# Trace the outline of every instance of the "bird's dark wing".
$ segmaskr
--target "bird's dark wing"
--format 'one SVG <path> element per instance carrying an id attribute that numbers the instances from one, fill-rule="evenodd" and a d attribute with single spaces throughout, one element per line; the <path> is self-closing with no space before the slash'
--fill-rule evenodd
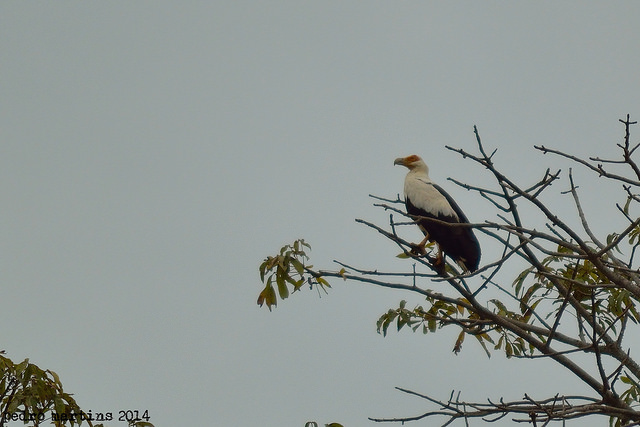
<path id="1" fill-rule="evenodd" d="M 460 223 L 469 223 L 469 221 L 464 213 L 452 197 L 442 188 L 436 184 L 432 184 L 435 189 L 446 198 L 447 201 L 458 217 Z"/>
<path id="2" fill-rule="evenodd" d="M 481 253 L 479 243 L 471 227 L 460 227 L 458 231 L 451 234 L 448 241 L 444 241 L 441 243 L 444 248 L 452 257 L 462 261 L 464 265 L 469 271 L 473 271 L 477 270 L 479 264 Z M 443 189 L 437 185 L 433 184 L 435 189 L 444 196 L 458 217 L 458 222 L 461 223 L 469 224 L 469 220 L 453 198 Z"/>

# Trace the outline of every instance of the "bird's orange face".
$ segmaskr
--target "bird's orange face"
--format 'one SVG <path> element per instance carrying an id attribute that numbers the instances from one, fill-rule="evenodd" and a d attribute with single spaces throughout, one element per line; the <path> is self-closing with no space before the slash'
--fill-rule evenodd
<path id="1" fill-rule="evenodd" d="M 415 155 L 411 155 L 405 158 L 405 162 L 408 164 L 410 164 L 417 161 L 420 161 L 421 159 L 419 156 L 414 154 Z"/>
<path id="2" fill-rule="evenodd" d="M 408 168 L 411 168 L 413 163 L 416 162 L 420 161 L 421 159 L 419 156 L 414 154 L 404 158 L 398 158 L 394 161 L 394 165 L 402 165 Z"/>

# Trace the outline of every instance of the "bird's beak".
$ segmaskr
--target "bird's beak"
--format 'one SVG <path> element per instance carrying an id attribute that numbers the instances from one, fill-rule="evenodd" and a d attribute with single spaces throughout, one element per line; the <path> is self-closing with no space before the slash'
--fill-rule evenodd
<path id="1" fill-rule="evenodd" d="M 405 159 L 406 158 L 396 158 L 394 162 L 394 165 L 401 165 L 406 166 Z"/>

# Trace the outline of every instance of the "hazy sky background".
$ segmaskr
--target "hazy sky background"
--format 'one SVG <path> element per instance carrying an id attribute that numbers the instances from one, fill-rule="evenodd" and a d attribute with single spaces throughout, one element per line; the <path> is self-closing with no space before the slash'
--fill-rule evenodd
<path id="1" fill-rule="evenodd" d="M 488 149 L 498 148 L 496 162 L 519 182 L 530 183 L 548 167 L 568 166 L 533 150 L 533 144 L 544 144 L 581 154 L 611 157 L 624 132 L 619 117 L 640 118 L 640 2 L 443 2 L 383 1 L 169 2 L 164 1 L 54 2 L 5 1 L 0 4 L 0 270 L 0 345 L 15 362 L 27 357 L 38 366 L 56 371 L 83 408 L 99 412 L 147 408 L 156 427 L 187 425 L 303 427 L 306 421 L 343 423 L 347 427 L 374 425 L 366 418 L 416 415 L 434 407 L 393 390 L 396 385 L 441 398 L 458 389 L 464 399 L 544 397 L 554 393 L 584 393 L 589 391 L 549 362 L 506 360 L 496 352 L 491 359 L 469 338 L 458 357 L 451 352 L 457 330 L 426 336 L 403 331 L 384 338 L 374 331 L 377 317 L 405 297 L 413 305 L 422 302 L 416 296 L 340 281 L 322 299 L 308 290 L 280 304 L 272 313 L 254 303 L 261 288 L 257 268 L 263 258 L 300 236 L 312 244 L 312 263 L 330 269 L 334 258 L 366 268 L 411 269 L 410 262 L 396 259 L 397 247 L 353 220 L 363 218 L 387 224 L 389 215 L 372 208 L 368 193 L 391 197 L 401 192 L 405 169 L 392 166 L 395 157 L 417 153 L 430 165 L 432 178 L 449 190 L 473 222 L 496 217 L 488 202 L 445 181 L 449 175 L 466 182 L 489 183 L 482 170 L 443 148 L 446 144 L 474 150 L 473 125 L 477 125 Z M 599 202 L 607 187 L 576 168 L 591 220 L 607 229 L 600 219 L 616 216 L 615 210 Z M 557 196 L 557 208 L 571 216 L 568 198 Z M 481 236 L 485 262 L 497 255 Z M 555 194 L 567 188 L 566 179 L 550 191 Z M 406 231 L 408 238 L 420 239 L 418 230 Z"/>

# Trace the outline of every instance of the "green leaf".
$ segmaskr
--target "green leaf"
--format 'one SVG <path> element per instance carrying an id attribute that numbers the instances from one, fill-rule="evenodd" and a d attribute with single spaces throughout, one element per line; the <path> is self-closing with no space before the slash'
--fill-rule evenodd
<path id="1" fill-rule="evenodd" d="M 319 284 L 328 288 L 332 288 L 331 287 L 328 281 L 325 279 L 319 276 L 315 278 L 317 279 L 316 280 Z"/>
<path id="2" fill-rule="evenodd" d="M 453 352 L 456 354 L 457 354 L 461 351 L 463 342 L 466 334 L 465 333 L 464 331 L 461 331 L 459 334 L 454 346 Z"/>
<path id="3" fill-rule="evenodd" d="M 497 343 L 494 348 L 496 350 L 500 349 L 502 347 L 504 339 L 504 335 L 501 335 Z"/>
<path id="4" fill-rule="evenodd" d="M 631 196 L 630 198 L 628 195 L 627 200 L 623 209 L 624 213 L 628 215 L 629 213 L 629 207 L 632 200 L 633 200 Z"/>
<path id="5" fill-rule="evenodd" d="M 286 299 L 289 295 L 289 291 L 287 286 L 285 282 L 285 277 L 289 277 L 282 274 L 277 274 L 276 277 L 276 281 L 279 295 L 281 299 Z"/>
<path id="6" fill-rule="evenodd" d="M 505 346 L 505 350 L 507 358 L 511 358 L 513 355 L 513 346 L 511 343 L 507 342 Z"/>
<path id="7" fill-rule="evenodd" d="M 55 411 L 59 414 L 64 414 L 66 411 L 66 406 L 64 402 L 60 397 L 56 396 L 54 399 L 54 407 Z"/>
<path id="8" fill-rule="evenodd" d="M 407 323 L 407 319 L 403 316 L 398 316 L 397 319 L 397 331 L 400 331 Z"/>
<path id="9" fill-rule="evenodd" d="M 513 284 L 515 287 L 515 294 L 518 295 L 520 294 L 520 291 L 527 276 L 531 273 L 532 270 L 533 269 L 529 268 L 521 272 L 515 280 Z"/>
<path id="10" fill-rule="evenodd" d="M 297 273 L 301 276 L 305 275 L 304 274 L 304 267 L 302 263 L 298 260 L 293 258 L 290 261 Z"/>
<path id="11" fill-rule="evenodd" d="M 536 283 L 527 289 L 527 290 L 520 300 L 520 309 L 522 314 L 526 314 L 525 313 L 528 309 L 529 304 L 528 303 L 532 295 L 539 289 L 540 289 L 541 285 Z"/>
<path id="12" fill-rule="evenodd" d="M 491 354 L 487 347 L 486 348 L 485 340 L 491 343 L 493 343 L 493 342 L 490 337 L 486 334 L 482 334 L 478 335 L 474 335 L 479 342 L 482 347 L 489 358 L 491 357 Z"/>
<path id="13" fill-rule="evenodd" d="M 27 367 L 29 363 L 29 359 L 28 358 L 19 364 L 15 366 L 15 373 L 17 377 L 22 376 L 22 375 L 24 371 Z"/>
<path id="14" fill-rule="evenodd" d="M 496 299 L 491 299 L 490 302 L 492 303 L 498 308 L 501 315 L 505 314 L 509 311 L 506 308 L 506 307 L 500 300 Z"/>
<path id="15" fill-rule="evenodd" d="M 267 262 L 265 261 L 260 265 L 259 270 L 261 282 L 265 283 L 264 282 L 264 278 L 266 273 Z"/>
<path id="16" fill-rule="evenodd" d="M 388 310 L 388 312 L 380 316 L 379 320 L 377 322 L 377 330 L 379 334 L 382 331 L 383 336 L 386 336 L 388 327 L 391 323 L 397 316 L 397 312 L 393 310 Z"/>
<path id="17" fill-rule="evenodd" d="M 277 306 L 277 301 L 275 291 L 271 283 L 271 277 L 268 281 L 268 283 L 262 291 L 259 296 L 257 302 L 258 305 L 261 306 L 266 303 L 266 304 L 270 312 L 272 306 Z"/>
<path id="18" fill-rule="evenodd" d="M 55 383 L 60 386 L 61 384 L 59 377 L 54 371 L 49 370 L 45 371 L 47 372 L 52 376 Z"/>

